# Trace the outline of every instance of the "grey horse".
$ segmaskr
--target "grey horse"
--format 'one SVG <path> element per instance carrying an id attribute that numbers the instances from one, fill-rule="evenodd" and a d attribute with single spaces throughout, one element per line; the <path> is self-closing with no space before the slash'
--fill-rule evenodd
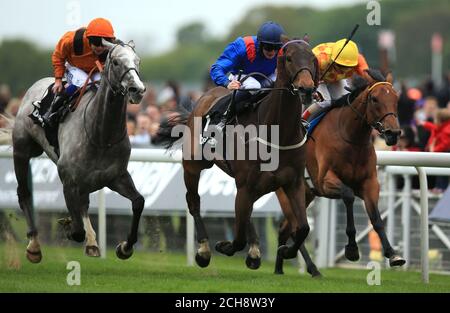
<path id="1" fill-rule="evenodd" d="M 40 99 L 54 78 L 45 78 L 38 81 L 28 90 L 24 97 L 13 127 L 12 134 L 14 166 L 18 184 L 17 192 L 20 206 L 24 213 L 29 229 L 27 234 L 29 241 L 26 254 L 29 261 L 36 263 L 41 261 L 42 255 L 31 205 L 32 194 L 27 184 L 30 158 L 37 157 L 45 151 L 48 156 L 57 166 L 58 173 L 62 183 L 65 200 L 71 217 L 67 232 L 68 238 L 77 242 L 82 242 L 86 239 L 85 253 L 90 256 L 100 256 L 95 233 L 88 217 L 89 194 L 106 187 L 131 200 L 133 213 L 131 230 L 126 241 L 119 243 L 116 250 L 117 256 L 122 259 L 128 259 L 133 253 L 133 246 L 137 241 L 137 233 L 139 221 L 144 205 L 144 198 L 136 189 L 127 169 L 131 148 L 126 129 L 126 108 L 128 101 L 139 104 L 145 91 L 145 87 L 139 76 L 139 59 L 132 44 L 102 42 L 110 49 L 102 75 L 100 85 L 96 93 L 89 91 L 84 95 L 75 111 L 67 115 L 59 127 L 58 134 L 60 153 L 59 157 L 46 139 L 43 128 L 33 123 L 29 115 L 33 109 L 33 102 Z"/>

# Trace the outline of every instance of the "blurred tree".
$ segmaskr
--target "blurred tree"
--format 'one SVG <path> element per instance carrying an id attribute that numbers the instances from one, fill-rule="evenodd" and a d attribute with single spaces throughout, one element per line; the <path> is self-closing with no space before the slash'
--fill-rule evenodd
<path id="1" fill-rule="evenodd" d="M 23 94 L 35 82 L 41 78 L 45 77 L 52 76 L 51 52 L 40 50 L 33 44 L 24 40 L 4 40 L 0 45 L 0 83 L 5 83 L 9 85 L 13 94 L 17 96 Z"/>
<path id="2" fill-rule="evenodd" d="M 206 39 L 206 28 L 204 24 L 200 22 L 195 22 L 182 27 L 177 31 L 176 38 L 178 45 L 191 44 L 196 44 L 203 43 Z"/>

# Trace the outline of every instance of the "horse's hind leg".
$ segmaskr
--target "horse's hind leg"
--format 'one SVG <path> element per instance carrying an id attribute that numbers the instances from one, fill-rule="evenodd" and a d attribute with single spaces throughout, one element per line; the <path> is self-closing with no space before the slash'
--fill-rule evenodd
<path id="1" fill-rule="evenodd" d="M 211 257 L 211 250 L 210 250 L 208 237 L 204 223 L 200 214 L 200 197 L 198 193 L 198 186 L 200 178 L 200 173 L 203 168 L 198 168 L 195 164 L 188 161 L 183 161 L 184 171 L 184 180 L 187 191 L 186 194 L 186 199 L 189 211 L 194 220 L 198 244 L 199 244 L 195 259 L 199 267 L 206 267 L 209 265 Z"/>
<path id="2" fill-rule="evenodd" d="M 390 266 L 402 266 L 406 261 L 400 256 L 396 253 L 389 242 L 384 229 L 384 225 L 382 220 L 377 206 L 379 197 L 379 184 L 375 175 L 373 178 L 364 182 L 361 192 L 365 205 L 366 210 L 368 214 L 374 229 L 377 233 L 381 241 L 383 248 L 384 252 L 384 256 L 389 259 Z"/>
<path id="3" fill-rule="evenodd" d="M 130 175 L 127 171 L 126 173 L 121 176 L 112 182 L 108 187 L 128 199 L 132 201 L 132 211 L 133 215 L 132 220 L 131 230 L 126 241 L 120 242 L 116 249 L 116 255 L 121 259 L 128 259 L 133 253 L 133 245 L 137 242 L 138 230 L 139 223 L 142 212 L 144 208 L 145 201 L 142 195 L 137 191 Z"/>
<path id="4" fill-rule="evenodd" d="M 251 221 L 250 220 L 247 226 L 247 240 L 249 245 L 249 249 L 248 254 L 246 260 L 246 264 L 248 268 L 253 269 L 257 269 L 260 267 L 261 263 L 261 253 L 259 247 L 259 240 L 255 227 Z"/>
<path id="5" fill-rule="evenodd" d="M 32 193 L 28 184 L 31 179 L 28 175 L 30 171 L 30 164 L 29 162 L 31 157 L 35 157 L 41 154 L 43 150 L 30 138 L 19 138 L 15 137 L 13 141 L 14 151 L 13 155 L 15 172 L 18 184 L 17 193 L 20 207 L 24 213 L 28 227 L 27 237 L 30 239 L 27 249 L 26 255 L 28 260 L 33 263 L 38 263 L 42 260 L 42 255 L 38 238 L 38 232 L 35 224 L 34 217 L 32 199 Z"/>

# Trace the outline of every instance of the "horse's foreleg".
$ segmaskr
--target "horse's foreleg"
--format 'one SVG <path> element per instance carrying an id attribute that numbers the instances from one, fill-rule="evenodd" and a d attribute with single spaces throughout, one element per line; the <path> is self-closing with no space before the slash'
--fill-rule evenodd
<path id="1" fill-rule="evenodd" d="M 278 250 L 281 255 L 284 259 L 288 259 L 295 258 L 300 247 L 304 242 L 309 232 L 310 228 L 308 224 L 306 212 L 305 195 L 305 188 L 304 181 L 300 180 L 299 184 L 288 186 L 283 188 L 289 200 L 293 214 L 296 218 L 291 218 L 290 223 L 291 225 L 292 237 L 294 241 L 293 245 L 289 246 L 281 246 Z"/>
<path id="2" fill-rule="evenodd" d="M 328 171 L 323 180 L 323 192 L 326 197 L 333 198 L 342 198 L 344 203 L 346 207 L 346 216 L 347 220 L 346 233 L 348 237 L 348 243 L 345 247 L 345 255 L 348 260 L 352 261 L 356 261 L 360 258 L 359 254 L 359 250 L 355 239 L 356 233 L 356 229 L 354 223 L 354 219 L 353 206 L 355 198 L 353 190 L 342 182 L 332 171 Z"/>
<path id="3" fill-rule="evenodd" d="M 342 183 L 341 190 L 341 196 L 346 207 L 346 217 L 347 219 L 346 232 L 348 239 L 348 243 L 345 247 L 345 255 L 348 260 L 353 261 L 358 261 L 360 257 L 358 248 L 355 237 L 356 235 L 356 230 L 354 222 L 354 215 L 353 206 L 355 198 L 354 193 L 352 189 L 343 184 Z"/>
<path id="4" fill-rule="evenodd" d="M 65 234 L 67 235 L 68 239 L 73 240 L 77 242 L 82 242 L 85 240 L 86 232 L 84 229 L 84 225 L 81 214 L 83 209 L 82 208 L 83 204 L 87 201 L 84 199 L 88 198 L 88 194 L 81 195 L 76 186 L 69 186 L 63 184 L 63 191 L 67 208 L 68 208 L 71 218 L 69 232 Z"/>
<path id="5" fill-rule="evenodd" d="M 19 152 L 14 144 L 14 168 L 18 184 L 17 193 L 20 207 L 24 213 L 28 227 L 27 237 L 29 238 L 29 243 L 27 247 L 26 254 L 28 260 L 33 263 L 38 263 L 42 260 L 42 255 L 38 238 L 38 232 L 35 223 L 33 211 L 32 194 L 28 183 L 30 166 L 29 162 L 30 158 L 27 154 Z"/>
<path id="6" fill-rule="evenodd" d="M 133 253 L 133 245 L 137 242 L 139 221 L 140 221 L 141 215 L 144 208 L 145 201 L 143 197 L 137 190 L 129 173 L 125 171 L 125 173 L 112 182 L 108 187 L 112 190 L 115 191 L 132 202 L 132 211 L 133 215 L 132 218 L 131 229 L 126 241 L 120 242 L 116 249 L 116 255 L 121 259 L 128 259 Z"/>
<path id="7" fill-rule="evenodd" d="M 259 240 L 255 227 L 251 221 L 249 221 L 247 227 L 247 241 L 249 245 L 249 249 L 248 254 L 246 260 L 246 264 L 248 268 L 253 269 L 257 269 L 260 267 L 261 263 L 261 253 L 259 247 Z"/>
<path id="8" fill-rule="evenodd" d="M 289 238 L 291 234 L 291 229 L 289 221 L 295 219 L 295 215 L 292 210 L 290 205 L 289 200 L 286 195 L 282 189 L 278 189 L 276 192 L 280 205 L 285 216 L 285 220 L 281 223 L 279 231 L 278 242 L 278 247 L 284 246 Z M 300 247 L 300 251 L 305 262 L 307 267 L 307 272 L 311 274 L 313 278 L 321 276 L 320 272 L 318 271 L 317 267 L 312 260 L 303 243 Z M 281 251 L 277 251 L 277 255 L 274 274 L 283 274 L 283 258 L 280 252 Z M 313 201 L 315 196 L 307 185 L 305 185 L 305 201 L 305 208 L 308 208 L 309 204 Z"/>
<path id="9" fill-rule="evenodd" d="M 98 257 L 100 256 L 100 252 L 97 241 L 96 240 L 96 235 L 95 231 L 92 226 L 88 213 L 89 201 L 89 197 L 88 194 L 85 200 L 85 204 L 83 204 L 82 211 L 82 216 L 85 232 L 86 230 L 86 235 L 85 254 L 88 256 L 94 257 Z"/>
<path id="10" fill-rule="evenodd" d="M 278 233 L 278 248 L 282 246 L 286 245 L 287 242 L 291 233 L 291 229 L 289 221 L 291 219 L 295 219 L 295 215 L 293 213 L 288 199 L 284 191 L 280 188 L 276 191 L 276 195 L 280 204 L 283 213 L 286 218 L 281 222 Z M 283 269 L 283 258 L 281 254 L 277 250 L 277 253 L 274 274 L 284 274 Z"/>
<path id="11" fill-rule="evenodd" d="M 384 256 L 389 259 L 390 266 L 402 266 L 406 261 L 400 256 L 396 253 L 389 242 L 384 229 L 384 224 L 382 220 L 377 206 L 379 197 L 379 192 L 380 188 L 376 175 L 372 178 L 364 182 L 362 189 L 362 197 L 364 201 L 366 210 L 368 214 L 374 229 L 377 233 L 381 241 L 383 248 L 384 252 Z"/>
<path id="12" fill-rule="evenodd" d="M 193 216 L 199 247 L 197 251 L 195 259 L 198 266 L 202 267 L 206 267 L 209 265 L 211 257 L 211 250 L 210 250 L 208 237 L 204 223 L 202 218 L 200 214 L 200 197 L 198 193 L 198 186 L 200 178 L 200 174 L 201 170 L 199 169 L 195 171 L 188 169 L 185 165 L 184 176 L 184 180 L 187 191 L 186 194 L 186 199 L 188 206 L 190 214 Z"/>
<path id="13" fill-rule="evenodd" d="M 227 241 L 221 241 L 216 244 L 216 250 L 221 253 L 230 256 L 234 255 L 235 252 L 240 251 L 244 249 L 247 243 L 246 236 L 246 231 L 250 218 L 252 211 L 254 201 L 250 195 L 246 187 L 241 187 L 243 188 L 238 188 L 236 197 L 235 202 L 235 238 L 233 242 Z"/>

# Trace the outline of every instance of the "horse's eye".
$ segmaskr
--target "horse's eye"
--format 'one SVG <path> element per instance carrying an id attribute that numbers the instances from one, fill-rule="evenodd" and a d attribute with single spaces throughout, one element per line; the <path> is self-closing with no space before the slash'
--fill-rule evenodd
<path id="1" fill-rule="evenodd" d="M 378 103 L 378 99 L 376 97 L 372 97 L 371 99 L 373 103 Z"/>
<path id="2" fill-rule="evenodd" d="M 119 64 L 119 62 L 115 59 L 114 58 L 112 62 L 114 66 L 118 66 Z"/>
<path id="3" fill-rule="evenodd" d="M 286 59 L 287 62 L 291 62 L 292 60 L 293 59 L 289 56 L 287 56 Z"/>

